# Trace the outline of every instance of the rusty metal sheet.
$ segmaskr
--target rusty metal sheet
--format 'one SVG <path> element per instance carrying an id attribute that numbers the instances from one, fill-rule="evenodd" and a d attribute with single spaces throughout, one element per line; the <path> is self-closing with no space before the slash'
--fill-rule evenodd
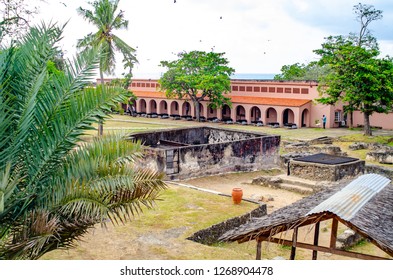
<path id="1" fill-rule="evenodd" d="M 376 174 L 367 174 L 361 176 L 354 180 L 342 189 L 318 205 L 306 214 L 309 215 L 324 212 L 331 212 L 343 219 L 348 221 L 353 218 L 356 214 L 366 203 L 391 182 L 391 180 L 380 175 Z"/>

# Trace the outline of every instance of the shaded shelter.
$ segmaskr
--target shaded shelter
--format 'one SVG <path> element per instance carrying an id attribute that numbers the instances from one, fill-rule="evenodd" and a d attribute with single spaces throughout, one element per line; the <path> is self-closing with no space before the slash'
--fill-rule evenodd
<path id="1" fill-rule="evenodd" d="M 220 241 L 236 241 L 240 243 L 257 240 L 257 250 L 256 259 L 261 259 L 261 243 L 265 241 L 292 246 L 290 259 L 295 259 L 296 248 L 305 248 L 313 251 L 312 259 L 317 259 L 317 252 L 325 252 L 360 259 L 384 259 L 379 257 L 342 250 L 335 247 L 339 222 L 356 232 L 371 242 L 393 258 L 393 186 L 388 178 L 375 174 L 367 174 L 359 177 L 348 184 L 348 182 L 332 187 L 300 200 L 288 206 L 282 208 L 266 216 L 254 220 L 226 233 L 220 237 Z M 320 221 L 332 220 L 331 234 L 329 247 L 318 245 Z M 298 242 L 297 237 L 299 227 L 314 225 L 314 239 L 313 244 Z M 292 241 L 275 237 L 278 234 L 289 230 L 293 230 Z"/>

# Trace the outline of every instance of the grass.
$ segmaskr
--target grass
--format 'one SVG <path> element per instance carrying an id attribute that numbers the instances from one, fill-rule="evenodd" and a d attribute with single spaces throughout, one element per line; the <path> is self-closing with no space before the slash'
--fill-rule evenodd
<path id="1" fill-rule="evenodd" d="M 213 246 L 207 246 L 185 239 L 195 232 L 225 220 L 248 212 L 256 208 L 256 204 L 243 201 L 240 205 L 234 205 L 229 197 L 220 196 L 186 188 L 172 186 L 162 193 L 162 200 L 158 201 L 155 209 L 146 211 L 138 217 L 124 225 L 113 227 L 109 224 L 107 230 L 98 227 L 84 238 L 83 242 L 79 243 L 76 247 L 67 251 L 63 250 L 53 251 L 45 255 L 42 259 L 133 259 L 129 255 L 139 241 L 141 236 L 147 235 L 150 240 L 142 244 L 144 250 L 138 255 L 132 254 L 133 258 L 144 259 L 193 259 L 197 260 L 212 259 L 240 259 L 249 260 L 255 258 L 255 242 L 245 244 L 229 243 L 218 243 Z M 273 256 L 280 254 L 281 250 L 277 245 L 267 252 Z M 178 236 L 166 236 L 171 229 L 181 229 Z M 163 238 L 161 243 L 152 241 Z M 118 250 L 119 246 L 124 250 Z"/>

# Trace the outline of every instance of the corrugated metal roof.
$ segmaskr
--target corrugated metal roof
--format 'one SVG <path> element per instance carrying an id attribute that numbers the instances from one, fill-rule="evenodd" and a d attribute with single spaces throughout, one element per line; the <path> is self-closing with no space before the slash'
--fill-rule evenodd
<path id="1" fill-rule="evenodd" d="M 372 197 L 389 184 L 391 180 L 380 175 L 376 174 L 367 174 L 359 177 L 350 183 L 345 187 L 318 205 L 307 213 L 307 215 L 329 211 L 335 214 L 341 218 L 348 221 L 353 218 L 356 214 Z"/>

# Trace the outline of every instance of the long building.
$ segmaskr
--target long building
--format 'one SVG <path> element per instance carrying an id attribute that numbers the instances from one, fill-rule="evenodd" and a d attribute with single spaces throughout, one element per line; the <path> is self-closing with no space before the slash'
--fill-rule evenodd
<path id="1" fill-rule="evenodd" d="M 227 96 L 231 98 L 232 107 L 226 105 L 222 108 L 214 109 L 209 107 L 209 101 L 201 101 L 200 115 L 207 120 L 231 121 L 246 124 L 258 124 L 283 127 L 283 126 L 300 128 L 305 127 L 322 127 L 322 116 L 326 115 L 326 128 L 346 127 L 347 121 L 342 104 L 332 105 L 324 105 L 314 101 L 321 96 L 317 90 L 318 84 L 313 81 L 285 81 L 263 80 L 249 80 L 231 79 L 231 90 Z M 148 79 L 133 79 L 131 86 L 132 92 L 137 96 L 137 100 L 132 104 L 133 110 L 140 114 L 149 116 L 156 115 L 161 116 L 165 115 L 175 117 L 189 117 L 194 118 L 196 114 L 193 103 L 185 99 L 168 99 L 164 92 L 160 91 L 158 80 Z M 381 127 L 385 129 L 393 129 L 393 113 L 387 114 L 380 114 L 374 113 L 370 119 L 372 126 Z M 363 115 L 359 112 L 354 113 L 354 126 L 363 125 Z"/>

